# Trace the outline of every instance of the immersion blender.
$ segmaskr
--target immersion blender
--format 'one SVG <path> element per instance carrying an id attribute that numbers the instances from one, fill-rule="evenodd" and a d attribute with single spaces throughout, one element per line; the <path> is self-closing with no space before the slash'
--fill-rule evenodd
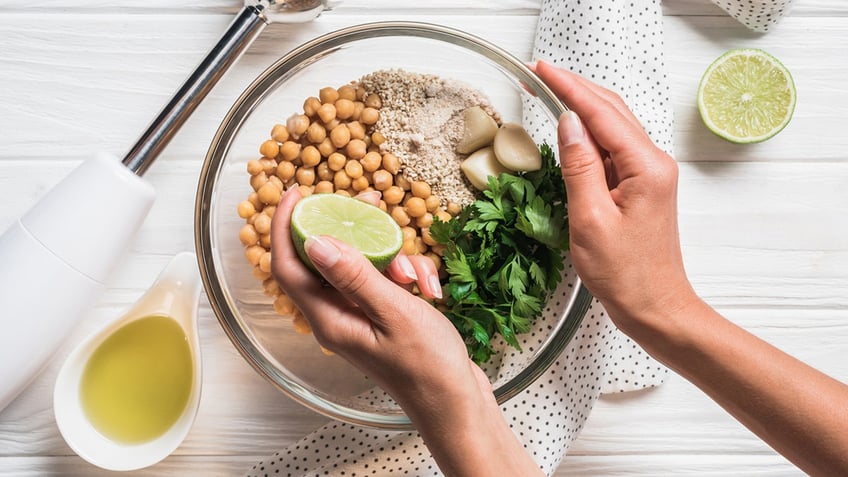
<path id="1" fill-rule="evenodd" d="M 331 6 L 329 0 L 246 0 L 243 7 L 221 38 L 179 89 L 122 160 L 104 153 L 84 161 L 0 236 L 0 387 L 0 412 L 44 369 L 85 311 L 105 287 L 105 282 L 143 222 L 153 203 L 155 195 L 153 187 L 141 177 L 210 90 L 269 23 L 298 23 L 310 21 Z"/>

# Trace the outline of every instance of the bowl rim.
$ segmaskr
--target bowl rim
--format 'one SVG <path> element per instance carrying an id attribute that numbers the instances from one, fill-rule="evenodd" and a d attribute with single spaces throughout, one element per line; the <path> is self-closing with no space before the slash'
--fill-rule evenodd
<path id="1" fill-rule="evenodd" d="M 378 37 L 392 36 L 413 37 L 442 41 L 477 53 L 514 75 L 521 83 L 530 85 L 544 105 L 558 117 L 567 109 L 552 91 L 522 62 L 506 51 L 479 37 L 447 26 L 423 22 L 397 21 L 380 21 L 354 25 L 323 34 L 295 48 L 275 61 L 253 80 L 233 104 L 221 122 L 212 140 L 200 172 L 195 201 L 194 221 L 197 258 L 203 285 L 212 309 L 230 341 L 246 361 L 262 376 L 295 401 L 318 413 L 339 421 L 361 426 L 387 430 L 414 430 L 406 413 L 383 415 L 361 411 L 332 402 L 310 392 L 281 374 L 269 359 L 250 350 L 256 349 L 250 337 L 240 326 L 229 299 L 215 271 L 213 260 L 210 221 L 210 201 L 216 180 L 230 145 L 225 138 L 233 138 L 255 108 L 292 67 L 300 65 L 305 61 L 351 42 Z M 537 379 L 559 357 L 578 329 L 593 299 L 577 276 L 567 306 L 568 312 L 552 338 L 527 367 L 493 391 L 498 403 L 502 404 L 521 392 Z"/>

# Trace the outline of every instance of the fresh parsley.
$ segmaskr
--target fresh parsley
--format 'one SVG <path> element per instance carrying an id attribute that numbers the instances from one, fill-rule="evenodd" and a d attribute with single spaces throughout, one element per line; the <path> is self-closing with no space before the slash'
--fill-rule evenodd
<path id="1" fill-rule="evenodd" d="M 541 314 L 549 293 L 560 283 L 564 255 L 569 246 L 565 190 L 560 168 L 549 145 L 541 144 L 542 168 L 538 171 L 490 176 L 484 196 L 462 210 L 460 214 L 446 222 L 435 220 L 430 229 L 431 236 L 445 247 L 443 257 L 449 277 L 445 286 L 446 298 L 444 313 L 453 323 L 463 337 L 472 360 L 481 363 L 488 361 L 494 352 L 491 342 L 499 335 L 510 345 L 520 350 L 517 335 L 528 331 L 532 320 Z"/>

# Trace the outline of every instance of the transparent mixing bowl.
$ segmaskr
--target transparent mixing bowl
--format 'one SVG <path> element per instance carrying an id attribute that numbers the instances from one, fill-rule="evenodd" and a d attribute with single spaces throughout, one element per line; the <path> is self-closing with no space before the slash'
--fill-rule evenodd
<path id="1" fill-rule="evenodd" d="M 399 69 L 461 80 L 486 94 L 505 122 L 521 122 L 538 143 L 556 144 L 556 121 L 565 107 L 524 64 L 500 48 L 466 33 L 436 25 L 406 22 L 384 22 L 355 26 L 319 37 L 295 49 L 270 66 L 242 94 L 222 122 L 210 146 L 199 181 L 195 214 L 196 243 L 205 289 L 217 318 L 237 349 L 252 366 L 287 395 L 315 411 L 341 421 L 383 429 L 411 429 L 410 422 L 396 402 L 340 357 L 324 355 L 312 336 L 296 333 L 289 317 L 277 315 L 246 260 L 238 234 L 245 221 L 237 216 L 237 205 L 252 191 L 246 169 L 247 160 L 258 158 L 258 146 L 268 138 L 273 124 L 282 123 L 292 114 L 302 112 L 304 100 L 326 86 L 337 87 L 381 69 Z M 592 299 L 567 262 L 562 284 L 549 299 L 543 317 L 536 321 L 531 332 L 521 336 L 522 352 L 505 346 L 484 368 L 493 382 L 498 401 L 503 403 L 526 388 L 558 357 L 577 329 Z"/>

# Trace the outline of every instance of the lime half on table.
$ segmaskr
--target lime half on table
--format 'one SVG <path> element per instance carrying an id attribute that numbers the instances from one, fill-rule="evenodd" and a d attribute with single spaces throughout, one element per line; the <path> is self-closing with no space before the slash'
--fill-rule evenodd
<path id="1" fill-rule="evenodd" d="M 315 270 L 304 249 L 304 243 L 309 236 L 331 236 L 352 246 L 361 252 L 378 270 L 384 270 L 401 249 L 403 242 L 403 237 L 401 229 L 391 216 L 379 208 L 361 200 L 337 194 L 326 193 L 307 196 L 298 201 L 293 210 L 291 220 L 292 240 L 300 258 L 310 268 Z"/>
<path id="2" fill-rule="evenodd" d="M 731 142 L 740 144 L 761 142 L 772 137 L 785 128 L 792 116 L 796 101 L 796 90 L 791 74 L 775 57 L 759 49 L 734 49 L 721 56 L 710 65 L 702 77 L 698 91 L 698 108 L 705 125 L 715 134 Z"/>

